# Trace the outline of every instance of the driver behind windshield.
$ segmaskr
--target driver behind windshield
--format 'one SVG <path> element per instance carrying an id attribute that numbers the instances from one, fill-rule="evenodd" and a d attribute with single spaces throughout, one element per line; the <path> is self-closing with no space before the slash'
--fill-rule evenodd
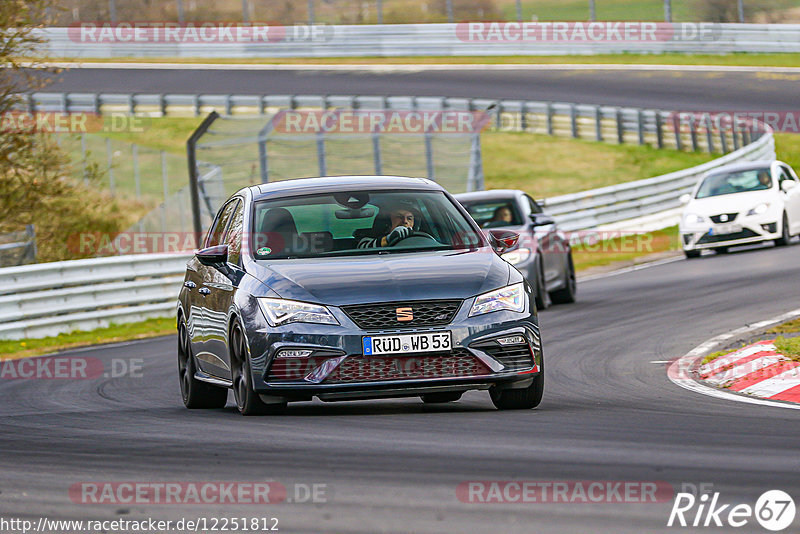
<path id="1" fill-rule="evenodd" d="M 358 248 L 376 248 L 380 247 L 393 246 L 402 240 L 410 236 L 414 232 L 415 217 L 413 212 L 407 209 L 400 207 L 395 207 L 389 211 L 390 223 L 388 230 L 385 234 L 372 237 L 365 237 L 360 240 L 357 245 Z"/>

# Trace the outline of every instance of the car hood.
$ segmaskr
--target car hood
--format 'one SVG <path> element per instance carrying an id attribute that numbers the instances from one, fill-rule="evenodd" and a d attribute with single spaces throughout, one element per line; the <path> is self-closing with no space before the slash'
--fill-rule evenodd
<path id="1" fill-rule="evenodd" d="M 773 190 L 766 190 L 764 191 L 755 191 L 744 193 L 737 193 L 704 198 L 700 199 L 694 199 L 684 208 L 684 213 L 693 213 L 710 216 L 725 213 L 745 213 L 762 202 L 770 202 L 774 195 Z"/>
<path id="2" fill-rule="evenodd" d="M 470 251 L 443 251 L 397 254 L 375 254 L 366 256 L 272 261 L 255 261 L 252 274 L 283 298 L 336 306 L 355 304 L 409 300 L 450 299 L 464 299 L 508 284 L 511 266 L 499 257 L 489 247 Z"/>

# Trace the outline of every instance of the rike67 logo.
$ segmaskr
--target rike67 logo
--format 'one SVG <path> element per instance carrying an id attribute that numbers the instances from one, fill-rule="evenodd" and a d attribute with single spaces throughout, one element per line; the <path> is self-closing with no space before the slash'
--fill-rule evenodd
<path id="1" fill-rule="evenodd" d="M 754 506 L 746 503 L 735 504 L 722 502 L 720 492 L 696 494 L 685 492 L 677 493 L 667 524 L 668 527 L 676 526 L 683 527 L 731 527 L 738 528 L 750 524 L 755 520 L 761 527 L 774 532 L 781 531 L 789 527 L 795 518 L 796 508 L 792 497 L 782 490 L 769 490 L 760 495 Z"/>

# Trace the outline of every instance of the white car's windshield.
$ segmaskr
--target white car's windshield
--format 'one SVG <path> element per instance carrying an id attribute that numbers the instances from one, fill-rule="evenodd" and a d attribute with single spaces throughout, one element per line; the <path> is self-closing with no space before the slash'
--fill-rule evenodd
<path id="1" fill-rule="evenodd" d="M 769 168 L 758 168 L 733 172 L 714 174 L 707 176 L 702 183 L 698 190 L 695 198 L 699 199 L 703 198 L 751 191 L 766 190 L 772 187 L 772 180 Z"/>
<path id="2" fill-rule="evenodd" d="M 436 191 L 360 191 L 323 194 L 256 202 L 253 216 L 253 251 L 256 259 L 274 259 L 324 257 L 364 254 L 379 252 L 408 252 L 424 250 L 452 250 L 480 246 L 485 242 L 479 232 L 475 231 L 466 218 L 443 193 Z"/>

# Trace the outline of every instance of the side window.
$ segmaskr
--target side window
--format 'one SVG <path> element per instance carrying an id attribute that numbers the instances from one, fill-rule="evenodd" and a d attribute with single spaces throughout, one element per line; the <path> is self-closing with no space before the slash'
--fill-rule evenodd
<path id="1" fill-rule="evenodd" d="M 228 230 L 226 233 L 225 241 L 228 245 L 228 261 L 233 264 L 240 265 L 241 248 L 242 244 L 244 207 L 242 202 L 238 202 L 230 223 Z"/>
<path id="2" fill-rule="evenodd" d="M 529 203 L 530 207 L 531 213 L 534 214 L 542 213 L 543 211 L 541 207 L 529 196 L 526 195 L 525 197 Z"/>
<path id="3" fill-rule="evenodd" d="M 222 207 L 217 216 L 207 239 L 206 246 L 207 247 L 215 246 L 220 244 L 225 230 L 231 217 L 232 213 L 238 202 L 238 199 L 230 202 Z"/>
<path id="4" fill-rule="evenodd" d="M 793 177 L 791 172 L 785 167 L 781 165 L 779 168 L 781 172 L 781 175 L 779 179 L 779 182 L 783 182 L 785 180 L 791 180 L 795 181 L 794 177 Z"/>

